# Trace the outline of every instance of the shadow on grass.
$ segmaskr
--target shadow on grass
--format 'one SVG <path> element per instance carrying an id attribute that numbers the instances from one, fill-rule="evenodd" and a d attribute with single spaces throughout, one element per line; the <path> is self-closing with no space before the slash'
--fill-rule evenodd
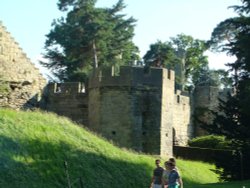
<path id="1" fill-rule="evenodd" d="M 207 184 L 195 185 L 185 186 L 185 188 L 250 188 L 250 182 L 248 181 L 238 181 L 234 182 L 230 182 L 220 183 Z"/>
<path id="2" fill-rule="evenodd" d="M 0 187 L 20 188 L 39 187 L 67 187 L 67 180 L 64 169 L 64 161 L 67 161 L 69 175 L 71 182 L 77 180 L 77 178 L 82 177 L 83 183 L 85 188 L 140 188 L 149 187 L 151 177 L 152 167 L 146 164 L 138 164 L 109 158 L 103 154 L 86 152 L 82 150 L 78 150 L 69 145 L 64 142 L 57 143 L 43 142 L 38 139 L 30 140 L 32 139 L 16 140 L 4 136 L 0 136 Z M 80 184 L 76 183 L 74 187 L 80 187 Z"/>

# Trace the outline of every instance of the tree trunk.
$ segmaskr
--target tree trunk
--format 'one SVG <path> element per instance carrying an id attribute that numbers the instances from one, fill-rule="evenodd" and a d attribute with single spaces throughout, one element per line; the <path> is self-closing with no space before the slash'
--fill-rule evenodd
<path id="1" fill-rule="evenodd" d="M 94 55 L 93 53 L 94 57 L 94 69 L 98 67 L 98 61 L 96 48 L 95 41 L 94 39 L 93 44 L 93 51 Z"/>

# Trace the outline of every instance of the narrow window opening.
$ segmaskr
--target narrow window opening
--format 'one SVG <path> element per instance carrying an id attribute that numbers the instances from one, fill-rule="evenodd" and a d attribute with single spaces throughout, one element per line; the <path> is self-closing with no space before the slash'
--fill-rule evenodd
<path id="1" fill-rule="evenodd" d="M 177 95 L 177 103 L 180 103 L 180 97 L 181 96 Z"/>
<path id="2" fill-rule="evenodd" d="M 171 79 L 171 70 L 168 69 L 168 79 Z"/>

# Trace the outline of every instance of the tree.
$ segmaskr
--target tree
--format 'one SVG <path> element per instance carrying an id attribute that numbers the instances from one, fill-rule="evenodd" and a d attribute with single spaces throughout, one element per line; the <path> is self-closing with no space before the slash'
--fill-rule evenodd
<path id="1" fill-rule="evenodd" d="M 178 61 L 178 60 L 174 52 L 174 50 L 170 43 L 158 41 L 155 43 L 150 45 L 150 48 L 146 53 L 143 58 L 146 65 L 146 66 L 150 66 L 161 67 L 170 68 L 174 69 L 176 61 L 177 63 Z"/>
<path id="2" fill-rule="evenodd" d="M 238 152 L 242 154 L 242 159 L 243 163 L 241 171 L 234 169 L 238 168 L 239 160 L 237 166 L 232 166 L 231 168 L 225 168 L 224 175 L 230 179 L 250 179 L 250 164 L 249 160 L 250 154 L 250 113 L 249 109 L 250 103 L 250 48 L 249 50 L 250 42 L 250 19 L 249 15 L 250 9 L 250 0 L 242 0 L 242 5 L 231 7 L 238 13 L 237 17 L 227 19 L 219 24 L 212 33 L 211 44 L 213 48 L 219 51 L 224 51 L 231 55 L 236 55 L 236 61 L 228 65 L 230 69 L 229 70 L 232 76 L 234 91 L 233 95 L 229 96 L 226 101 L 221 100 L 220 103 L 218 112 L 214 112 L 215 118 L 213 124 L 204 126 L 209 132 L 227 136 L 227 138 L 232 140 L 233 146 Z"/>
<path id="3" fill-rule="evenodd" d="M 176 83 L 177 89 L 183 90 L 185 86 L 189 84 L 194 85 L 198 80 L 200 75 L 203 70 L 208 69 L 208 62 L 207 57 L 203 54 L 208 48 L 206 42 L 201 40 L 195 39 L 190 36 L 182 34 L 178 34 L 176 38 L 172 37 L 170 41 L 166 42 L 157 41 L 156 43 L 150 45 L 150 48 L 144 56 L 143 58 L 145 62 L 146 66 L 152 66 L 170 68 L 175 70 Z"/>
<path id="4" fill-rule="evenodd" d="M 193 75 L 195 81 L 194 84 L 195 86 L 199 85 L 208 86 L 212 86 L 217 87 L 222 89 L 227 88 L 229 89 L 232 88 L 232 80 L 229 76 L 229 73 L 223 69 L 214 70 L 207 67 L 202 68 L 204 69 L 199 69 L 198 75 L 194 74 Z"/>
<path id="5" fill-rule="evenodd" d="M 176 74 L 180 79 L 180 83 L 181 83 L 180 89 L 183 89 L 185 85 L 189 84 L 193 85 L 198 82 L 196 81 L 198 80 L 200 75 L 203 70 L 208 69 L 208 63 L 207 56 L 204 55 L 204 53 L 208 48 L 208 46 L 205 41 L 197 39 L 195 39 L 191 36 L 182 34 L 177 35 L 177 37 L 172 37 L 170 42 L 175 51 L 175 53 L 180 60 L 181 63 L 177 64 L 179 66 L 175 68 Z"/>
<path id="6" fill-rule="evenodd" d="M 145 66 L 148 67 L 152 66 L 155 67 L 161 67 L 175 70 L 176 64 L 178 64 L 180 63 L 180 59 L 176 56 L 174 49 L 170 43 L 168 42 L 164 42 L 158 41 L 155 43 L 150 45 L 150 48 L 146 53 L 143 58 L 145 63 Z M 177 76 L 175 76 L 175 83 L 176 85 L 180 83 L 179 77 Z"/>
<path id="7" fill-rule="evenodd" d="M 51 30 L 47 36 L 45 47 L 46 52 L 44 56 L 48 61 L 41 62 L 41 64 L 50 69 L 56 78 L 62 81 L 86 81 L 87 76 L 89 71 L 99 66 L 116 65 L 125 64 L 133 60 L 132 59 L 131 55 L 139 50 L 132 41 L 134 30 L 135 19 L 131 17 L 125 19 L 125 15 L 119 13 L 125 8 L 123 0 L 119 0 L 112 8 L 99 8 L 95 7 L 96 0 L 59 0 L 58 4 L 59 10 L 67 12 L 66 18 L 54 20 Z"/>

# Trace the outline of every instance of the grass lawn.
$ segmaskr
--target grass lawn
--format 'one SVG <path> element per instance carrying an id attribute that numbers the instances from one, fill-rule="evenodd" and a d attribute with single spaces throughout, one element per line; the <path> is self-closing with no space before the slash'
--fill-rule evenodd
<path id="1" fill-rule="evenodd" d="M 154 166 L 154 161 L 156 157 L 137 153 L 116 147 L 110 142 L 75 124 L 66 118 L 58 116 L 54 114 L 42 112 L 30 112 L 16 111 L 5 109 L 0 109 L 0 187 L 13 188 L 25 188 L 34 187 L 38 188 L 51 187 L 67 187 L 68 183 L 65 171 L 64 162 L 67 161 L 67 164 L 70 182 L 75 184 L 71 187 L 80 187 L 80 178 L 86 188 L 142 188 L 149 187 Z M 195 162 L 183 160 L 177 160 L 177 164 L 183 177 L 185 188 L 214 187 L 222 188 L 223 186 L 228 188 L 241 186 L 240 183 L 230 184 L 210 184 L 219 182 L 218 177 L 212 170 L 216 169 L 213 165 L 200 162 Z M 247 181 L 244 185 L 247 187 Z"/>
<path id="2" fill-rule="evenodd" d="M 206 184 L 191 186 L 185 186 L 185 188 L 250 188 L 250 181 L 241 181 L 243 182 L 238 181 L 236 182 L 228 182 L 220 183 L 210 184 Z"/>

